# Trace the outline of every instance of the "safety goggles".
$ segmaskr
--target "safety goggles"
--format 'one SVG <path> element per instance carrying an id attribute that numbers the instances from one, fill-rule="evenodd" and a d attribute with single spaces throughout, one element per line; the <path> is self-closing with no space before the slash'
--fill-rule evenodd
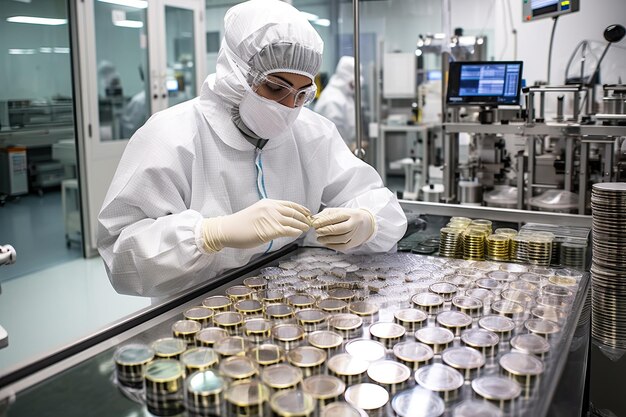
<path id="1" fill-rule="evenodd" d="M 290 95 L 294 97 L 294 106 L 299 107 L 304 106 L 312 102 L 315 97 L 317 87 L 315 84 L 299 89 L 294 88 L 284 81 L 270 74 L 265 75 L 254 71 L 251 89 L 266 98 L 280 103 Z"/>

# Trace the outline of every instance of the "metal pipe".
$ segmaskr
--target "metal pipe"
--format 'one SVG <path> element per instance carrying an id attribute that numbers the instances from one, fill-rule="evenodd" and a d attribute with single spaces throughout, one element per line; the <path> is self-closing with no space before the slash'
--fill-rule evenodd
<path id="1" fill-rule="evenodd" d="M 589 154 L 589 143 L 581 142 L 580 156 L 579 189 L 579 193 L 578 214 L 584 215 L 586 210 L 587 179 L 588 156 Z"/>
<path id="2" fill-rule="evenodd" d="M 529 91 L 526 97 L 527 103 L 526 101 L 527 115 L 527 123 L 529 124 L 533 124 L 534 122 L 534 93 L 535 92 Z"/>
<path id="3" fill-rule="evenodd" d="M 566 143 L 565 168 L 565 191 L 572 191 L 573 183 L 574 154 L 574 140 L 567 140 Z"/>
<path id="4" fill-rule="evenodd" d="M 535 184 L 535 136 L 530 136 L 527 143 L 528 145 L 528 184 L 529 184 L 528 188 L 527 209 L 529 210 L 531 209 L 530 202 L 533 196 L 533 184 Z"/>
<path id="5" fill-rule="evenodd" d="M 545 92 L 541 91 L 543 92 L 540 92 L 540 103 L 539 116 L 542 122 L 545 121 Z"/>
<path id="6" fill-rule="evenodd" d="M 359 0 L 353 0 L 353 22 L 354 54 L 355 66 L 354 64 L 355 100 L 356 145 L 355 155 L 361 159 L 364 159 L 365 155 L 365 151 L 362 145 L 362 134 L 361 111 L 361 83 L 360 79 L 361 75 L 360 66 L 360 52 L 359 48 L 360 44 L 359 35 L 360 35 L 359 12 Z"/>
<path id="7" fill-rule="evenodd" d="M 524 184 L 525 160 L 523 151 L 520 151 L 517 156 L 517 192 L 518 190 L 517 199 L 517 208 L 521 211 L 524 207 L 524 197 L 525 193 Z"/>

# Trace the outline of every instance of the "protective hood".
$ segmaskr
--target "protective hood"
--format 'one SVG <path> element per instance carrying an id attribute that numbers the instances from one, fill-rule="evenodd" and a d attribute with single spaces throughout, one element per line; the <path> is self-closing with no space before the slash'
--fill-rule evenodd
<path id="1" fill-rule="evenodd" d="M 337 65 L 335 72 L 331 77 L 329 81 L 329 84 L 347 94 L 354 94 L 354 57 L 350 56 L 342 56 Z M 361 83 L 363 83 L 363 77 L 361 77 Z"/>
<path id="2" fill-rule="evenodd" d="M 246 90 L 241 81 L 247 79 L 249 70 L 253 68 L 265 74 L 276 72 L 290 72 L 308 76 L 313 80 L 321 65 L 323 41 L 305 17 L 296 9 L 287 3 L 276 0 L 252 0 L 237 5 L 228 10 L 225 16 L 225 34 L 218 55 L 214 83 L 206 81 L 202 87 L 201 100 L 210 97 L 208 89 L 212 89 L 214 94 L 218 95 L 230 114 L 233 121 L 247 137 L 256 137 L 243 124 L 239 116 L 239 105 Z"/>

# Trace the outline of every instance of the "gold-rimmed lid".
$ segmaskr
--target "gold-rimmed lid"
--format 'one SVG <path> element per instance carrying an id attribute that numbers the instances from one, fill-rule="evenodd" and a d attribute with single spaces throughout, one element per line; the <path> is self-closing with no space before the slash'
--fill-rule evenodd
<path id="1" fill-rule="evenodd" d="M 230 403 L 240 407 L 260 406 L 265 402 L 269 400 L 270 391 L 265 385 L 257 381 L 237 381 L 229 385 L 231 386 L 225 391 L 225 399 Z"/>
<path id="2" fill-rule="evenodd" d="M 504 401 L 513 400 L 521 394 L 522 390 L 521 386 L 517 382 L 512 379 L 501 376 L 491 375 L 477 378 L 472 381 L 472 389 L 480 396 L 486 399 L 496 401 Z"/>
<path id="3" fill-rule="evenodd" d="M 361 338 L 348 341 L 345 346 L 345 351 L 352 356 L 372 362 L 377 361 L 384 358 L 387 350 L 383 344 L 374 340 Z"/>
<path id="4" fill-rule="evenodd" d="M 426 327 L 416 331 L 415 334 L 416 339 L 421 342 L 430 345 L 444 345 L 449 343 L 454 340 L 454 334 L 449 330 L 444 328 L 438 327 Z"/>
<path id="5" fill-rule="evenodd" d="M 243 299 L 252 298 L 254 291 L 250 288 L 244 285 L 236 285 L 225 289 L 225 293 L 233 302 L 239 300 Z"/>
<path id="6" fill-rule="evenodd" d="M 468 370 L 481 368 L 485 363 L 485 358 L 482 353 L 475 349 L 468 347 L 460 346 L 462 347 L 452 347 L 445 350 L 442 354 L 442 361 L 447 365 L 459 370 Z"/>
<path id="7" fill-rule="evenodd" d="M 528 334 L 521 334 L 513 337 L 510 342 L 511 346 L 515 349 L 521 352 L 525 353 L 538 355 L 542 355 L 550 351 L 550 345 L 548 341 L 544 338 L 535 334 L 530 333 Z"/>
<path id="8" fill-rule="evenodd" d="M 175 338 L 171 338 L 162 338 L 155 341 L 151 344 L 151 348 L 153 349 L 157 357 L 163 357 L 167 358 L 180 355 L 182 353 L 186 350 L 187 344 L 184 340 Z"/>
<path id="9" fill-rule="evenodd" d="M 236 312 L 222 312 L 215 314 L 213 319 L 214 325 L 221 327 L 233 327 L 238 326 L 243 324 L 243 314 Z"/>
<path id="10" fill-rule="evenodd" d="M 335 373 L 336 375 L 345 376 L 359 375 L 365 373 L 369 366 L 369 362 L 363 359 L 354 357 L 346 353 L 333 356 L 327 362 L 328 369 Z"/>
<path id="11" fill-rule="evenodd" d="M 244 299 L 237 301 L 234 305 L 235 310 L 240 313 L 245 314 L 249 314 L 258 313 L 262 312 L 263 305 L 260 301 L 252 299 Z"/>
<path id="12" fill-rule="evenodd" d="M 456 390 L 463 386 L 464 378 L 462 374 L 457 370 L 446 365 L 436 363 L 419 368 L 415 373 L 415 380 L 422 387 L 435 392 L 447 392 Z"/>
<path id="13" fill-rule="evenodd" d="M 310 295 L 306 294 L 294 294 L 289 296 L 288 296 L 286 300 L 288 304 L 296 308 L 305 308 L 315 306 L 316 298 Z"/>
<path id="14" fill-rule="evenodd" d="M 406 362 L 428 362 L 433 358 L 434 354 L 433 350 L 429 346 L 419 342 L 413 341 L 407 341 L 396 344 L 393 348 L 394 355 L 399 359 Z"/>
<path id="15" fill-rule="evenodd" d="M 468 315 L 462 312 L 452 310 L 439 313 L 436 318 L 437 323 L 442 326 L 449 328 L 462 328 L 471 326 L 473 319 Z"/>
<path id="16" fill-rule="evenodd" d="M 531 332 L 536 334 L 543 335 L 549 335 L 554 334 L 560 331 L 560 326 L 556 323 L 545 319 L 535 318 L 533 319 L 528 319 L 524 324 L 525 328 Z"/>
<path id="17" fill-rule="evenodd" d="M 179 320 L 171 325 L 173 334 L 177 336 L 179 335 L 183 336 L 196 334 L 202 328 L 201 324 L 196 321 L 192 320 Z"/>
<path id="18" fill-rule="evenodd" d="M 336 314 L 332 316 L 329 320 L 329 326 L 335 330 L 348 331 L 355 330 L 361 327 L 363 323 L 362 318 L 356 315 L 349 313 L 344 313 L 342 314 Z"/>
<path id="19" fill-rule="evenodd" d="M 340 311 L 344 311 L 348 304 L 346 301 L 337 299 L 327 298 L 322 300 L 318 301 L 317 306 L 322 310 L 330 313 L 334 313 Z"/>
<path id="20" fill-rule="evenodd" d="M 254 290 L 257 290 L 266 288 L 268 281 L 266 278 L 259 276 L 252 276 L 254 277 L 249 277 L 244 279 L 243 282 L 244 286 Z"/>
<path id="21" fill-rule="evenodd" d="M 267 366 L 275 364 L 282 362 L 285 358 L 285 353 L 283 349 L 273 344 L 262 344 L 251 349 L 247 354 L 253 361 L 262 366 Z"/>
<path id="22" fill-rule="evenodd" d="M 295 312 L 295 316 L 298 323 L 302 325 L 313 324 L 318 324 L 324 322 L 328 317 L 328 313 L 316 308 L 310 308 L 306 309 L 303 309 Z"/>
<path id="23" fill-rule="evenodd" d="M 240 336 L 230 336 L 221 339 L 215 342 L 213 349 L 219 354 L 223 356 L 230 356 L 243 355 L 249 349 L 250 343 L 248 340 Z"/>
<path id="24" fill-rule="evenodd" d="M 284 299 L 284 294 L 282 291 L 275 289 L 267 289 L 263 290 L 259 290 L 257 293 L 257 299 L 262 302 L 266 304 L 274 304 L 281 303 Z"/>
<path id="25" fill-rule="evenodd" d="M 285 342 L 292 341 L 296 341 L 304 339 L 305 333 L 304 329 L 299 325 L 285 323 L 287 324 L 280 324 L 274 325 L 271 329 L 271 334 L 272 338 L 276 340 Z"/>
<path id="26" fill-rule="evenodd" d="M 398 417 L 437 417 L 443 415 L 445 408 L 445 402 L 437 394 L 422 387 L 417 386 L 411 389 L 403 391 L 395 395 L 392 401 L 392 407 Z"/>
<path id="27" fill-rule="evenodd" d="M 481 300 L 471 296 L 467 295 L 458 295 L 452 298 L 452 305 L 459 309 L 466 310 L 478 310 L 483 308 L 483 304 Z"/>
<path id="28" fill-rule="evenodd" d="M 246 336 L 250 337 L 262 335 L 263 336 L 269 336 L 272 325 L 272 321 L 262 318 L 252 318 L 244 321 L 243 328 L 243 332 Z"/>
<path id="29" fill-rule="evenodd" d="M 429 288 L 430 291 L 435 294 L 448 296 L 454 294 L 458 291 L 458 287 L 456 285 L 446 282 L 437 282 L 430 285 Z"/>
<path id="30" fill-rule="evenodd" d="M 411 299 L 414 304 L 421 307 L 437 307 L 443 305 L 444 301 L 443 297 L 437 294 L 430 293 L 424 292 L 425 293 L 420 293 L 413 295 Z"/>
<path id="31" fill-rule="evenodd" d="M 491 305 L 491 309 L 495 312 L 502 315 L 507 315 L 516 316 L 520 315 L 524 313 L 524 307 L 519 303 L 513 301 L 505 300 L 496 300 Z"/>
<path id="32" fill-rule="evenodd" d="M 348 311 L 353 314 L 364 317 L 373 316 L 378 313 L 379 309 L 377 305 L 371 302 L 365 301 L 352 301 L 348 306 Z"/>
<path id="33" fill-rule="evenodd" d="M 118 365 L 127 366 L 132 366 L 143 365 L 151 361 L 155 355 L 155 351 L 151 348 L 142 344 L 128 344 L 130 345 L 125 345 L 117 349 L 114 355 L 114 360 Z"/>
<path id="34" fill-rule="evenodd" d="M 536 318 L 540 318 L 552 321 L 557 323 L 561 322 L 565 319 L 566 315 L 564 311 L 559 308 L 539 305 L 532 308 L 530 313 Z"/>
<path id="35" fill-rule="evenodd" d="M 345 392 L 346 385 L 342 380 L 336 377 L 328 375 L 314 375 L 304 379 L 302 386 L 303 391 L 311 395 L 314 399 L 323 400 L 337 398 Z"/>
<path id="36" fill-rule="evenodd" d="M 221 295 L 217 295 L 215 296 L 211 296 L 204 299 L 202 303 L 205 307 L 215 310 L 228 309 L 232 305 L 232 301 L 229 297 Z"/>
<path id="37" fill-rule="evenodd" d="M 262 382 L 271 388 L 280 389 L 291 388 L 303 381 L 303 373 L 299 368 L 286 364 L 276 364 L 267 367 L 262 371 L 261 376 Z"/>
<path id="38" fill-rule="evenodd" d="M 346 402 L 334 402 L 327 405 L 321 410 L 321 417 L 367 417 L 367 415 L 364 411 L 354 407 Z"/>
<path id="39" fill-rule="evenodd" d="M 184 317 L 189 320 L 204 321 L 211 319 L 214 315 L 214 311 L 207 307 L 203 306 L 197 306 L 188 309 L 183 313 Z"/>
<path id="40" fill-rule="evenodd" d="M 471 329 L 464 332 L 461 336 L 461 341 L 468 346 L 479 349 L 484 348 L 497 346 L 500 340 L 499 336 L 495 333 L 489 330 L 479 328 L 477 329 Z"/>
<path id="41" fill-rule="evenodd" d="M 482 328 L 499 334 L 510 332 L 515 328 L 515 322 L 511 319 L 507 317 L 496 315 L 488 315 L 490 316 L 485 316 L 478 320 L 478 325 Z"/>
<path id="42" fill-rule="evenodd" d="M 394 318 L 402 324 L 405 323 L 409 323 L 411 324 L 424 322 L 428 317 L 428 314 L 423 311 L 419 309 L 413 308 L 404 308 L 394 312 Z"/>
<path id="43" fill-rule="evenodd" d="M 301 346 L 290 350 L 287 355 L 287 359 L 291 364 L 300 368 L 303 368 L 319 366 L 325 362 L 327 358 L 327 352 L 321 349 L 311 346 Z"/>
<path id="44" fill-rule="evenodd" d="M 501 357 L 499 362 L 501 367 L 508 372 L 514 375 L 525 376 L 533 376 L 540 375 L 544 370 L 544 365 L 542 361 L 536 357 L 525 353 L 515 352 L 509 352 Z"/>
<path id="45" fill-rule="evenodd" d="M 307 417 L 312 414 L 315 409 L 315 403 L 312 397 L 300 390 L 286 390 L 275 393 L 270 400 L 270 405 L 275 414 L 282 417 Z"/>
<path id="46" fill-rule="evenodd" d="M 145 370 L 144 375 L 146 380 L 156 383 L 163 383 L 172 382 L 184 377 L 184 369 L 182 364 L 178 360 L 166 359 L 157 359 L 147 364 Z"/>
<path id="47" fill-rule="evenodd" d="M 202 371 L 196 371 L 189 376 L 186 381 L 186 387 L 188 392 L 197 395 L 205 396 L 208 395 L 215 395 L 221 393 L 226 386 L 226 381 L 214 371 L 210 370 L 204 370 Z"/>
<path id="48" fill-rule="evenodd" d="M 281 319 L 291 317 L 294 315 L 294 311 L 293 307 L 287 304 L 281 303 L 276 303 L 267 305 L 266 305 L 265 309 L 265 313 L 266 317 L 276 319 Z"/>
<path id="49" fill-rule="evenodd" d="M 213 366 L 218 363 L 219 359 L 217 355 L 213 349 L 204 347 L 196 347 L 188 350 L 181 355 L 180 360 L 187 368 L 204 369 Z"/>
<path id="50" fill-rule="evenodd" d="M 308 335 L 308 343 L 313 346 L 318 348 L 325 349 L 331 349 L 339 347 L 343 342 L 343 336 L 335 332 L 326 330 L 321 330 L 319 331 L 314 331 Z"/>
<path id="51" fill-rule="evenodd" d="M 245 356 L 231 356 L 220 362 L 219 370 L 222 375 L 233 379 L 246 379 L 258 374 L 258 370 L 254 361 Z"/>
<path id="52" fill-rule="evenodd" d="M 370 364 L 367 373 L 371 380 L 379 384 L 386 384 L 391 385 L 404 383 L 411 377 L 411 370 L 406 366 L 398 362 L 391 360 L 381 360 Z"/>
<path id="53" fill-rule="evenodd" d="M 221 339 L 229 336 L 229 332 L 224 329 L 216 327 L 210 327 L 201 330 L 195 335 L 195 339 L 202 344 L 212 346 L 216 342 Z"/>
<path id="54" fill-rule="evenodd" d="M 389 322 L 379 322 L 374 324 L 369 327 L 369 331 L 372 336 L 378 339 L 398 339 L 402 337 L 406 333 L 406 329 L 402 326 L 398 324 Z"/>
<path id="55" fill-rule="evenodd" d="M 347 402 L 355 407 L 362 409 L 366 411 L 371 410 L 377 410 L 385 406 L 389 400 L 389 394 L 386 389 L 379 385 L 368 383 L 361 383 L 359 384 L 353 385 L 347 388 L 344 394 L 344 397 Z"/>
<path id="56" fill-rule="evenodd" d="M 353 299 L 355 295 L 355 291 L 345 288 L 334 288 L 327 291 L 329 298 L 339 299 L 344 301 L 349 302 Z"/>

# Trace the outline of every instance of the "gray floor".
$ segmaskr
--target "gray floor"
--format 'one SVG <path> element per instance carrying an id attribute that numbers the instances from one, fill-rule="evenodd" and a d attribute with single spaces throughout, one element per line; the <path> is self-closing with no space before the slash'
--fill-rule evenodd
<path id="1" fill-rule="evenodd" d="M 12 265 L 0 267 L 0 282 L 26 275 L 65 262 L 82 257 L 81 249 L 74 243 L 70 248 L 66 248 L 65 234 L 60 191 L 53 190 L 45 192 L 42 197 L 31 195 L 22 196 L 19 200 L 8 201 L 4 207 L 0 207 L 0 245 L 10 244 L 16 249 L 18 261 Z"/>

